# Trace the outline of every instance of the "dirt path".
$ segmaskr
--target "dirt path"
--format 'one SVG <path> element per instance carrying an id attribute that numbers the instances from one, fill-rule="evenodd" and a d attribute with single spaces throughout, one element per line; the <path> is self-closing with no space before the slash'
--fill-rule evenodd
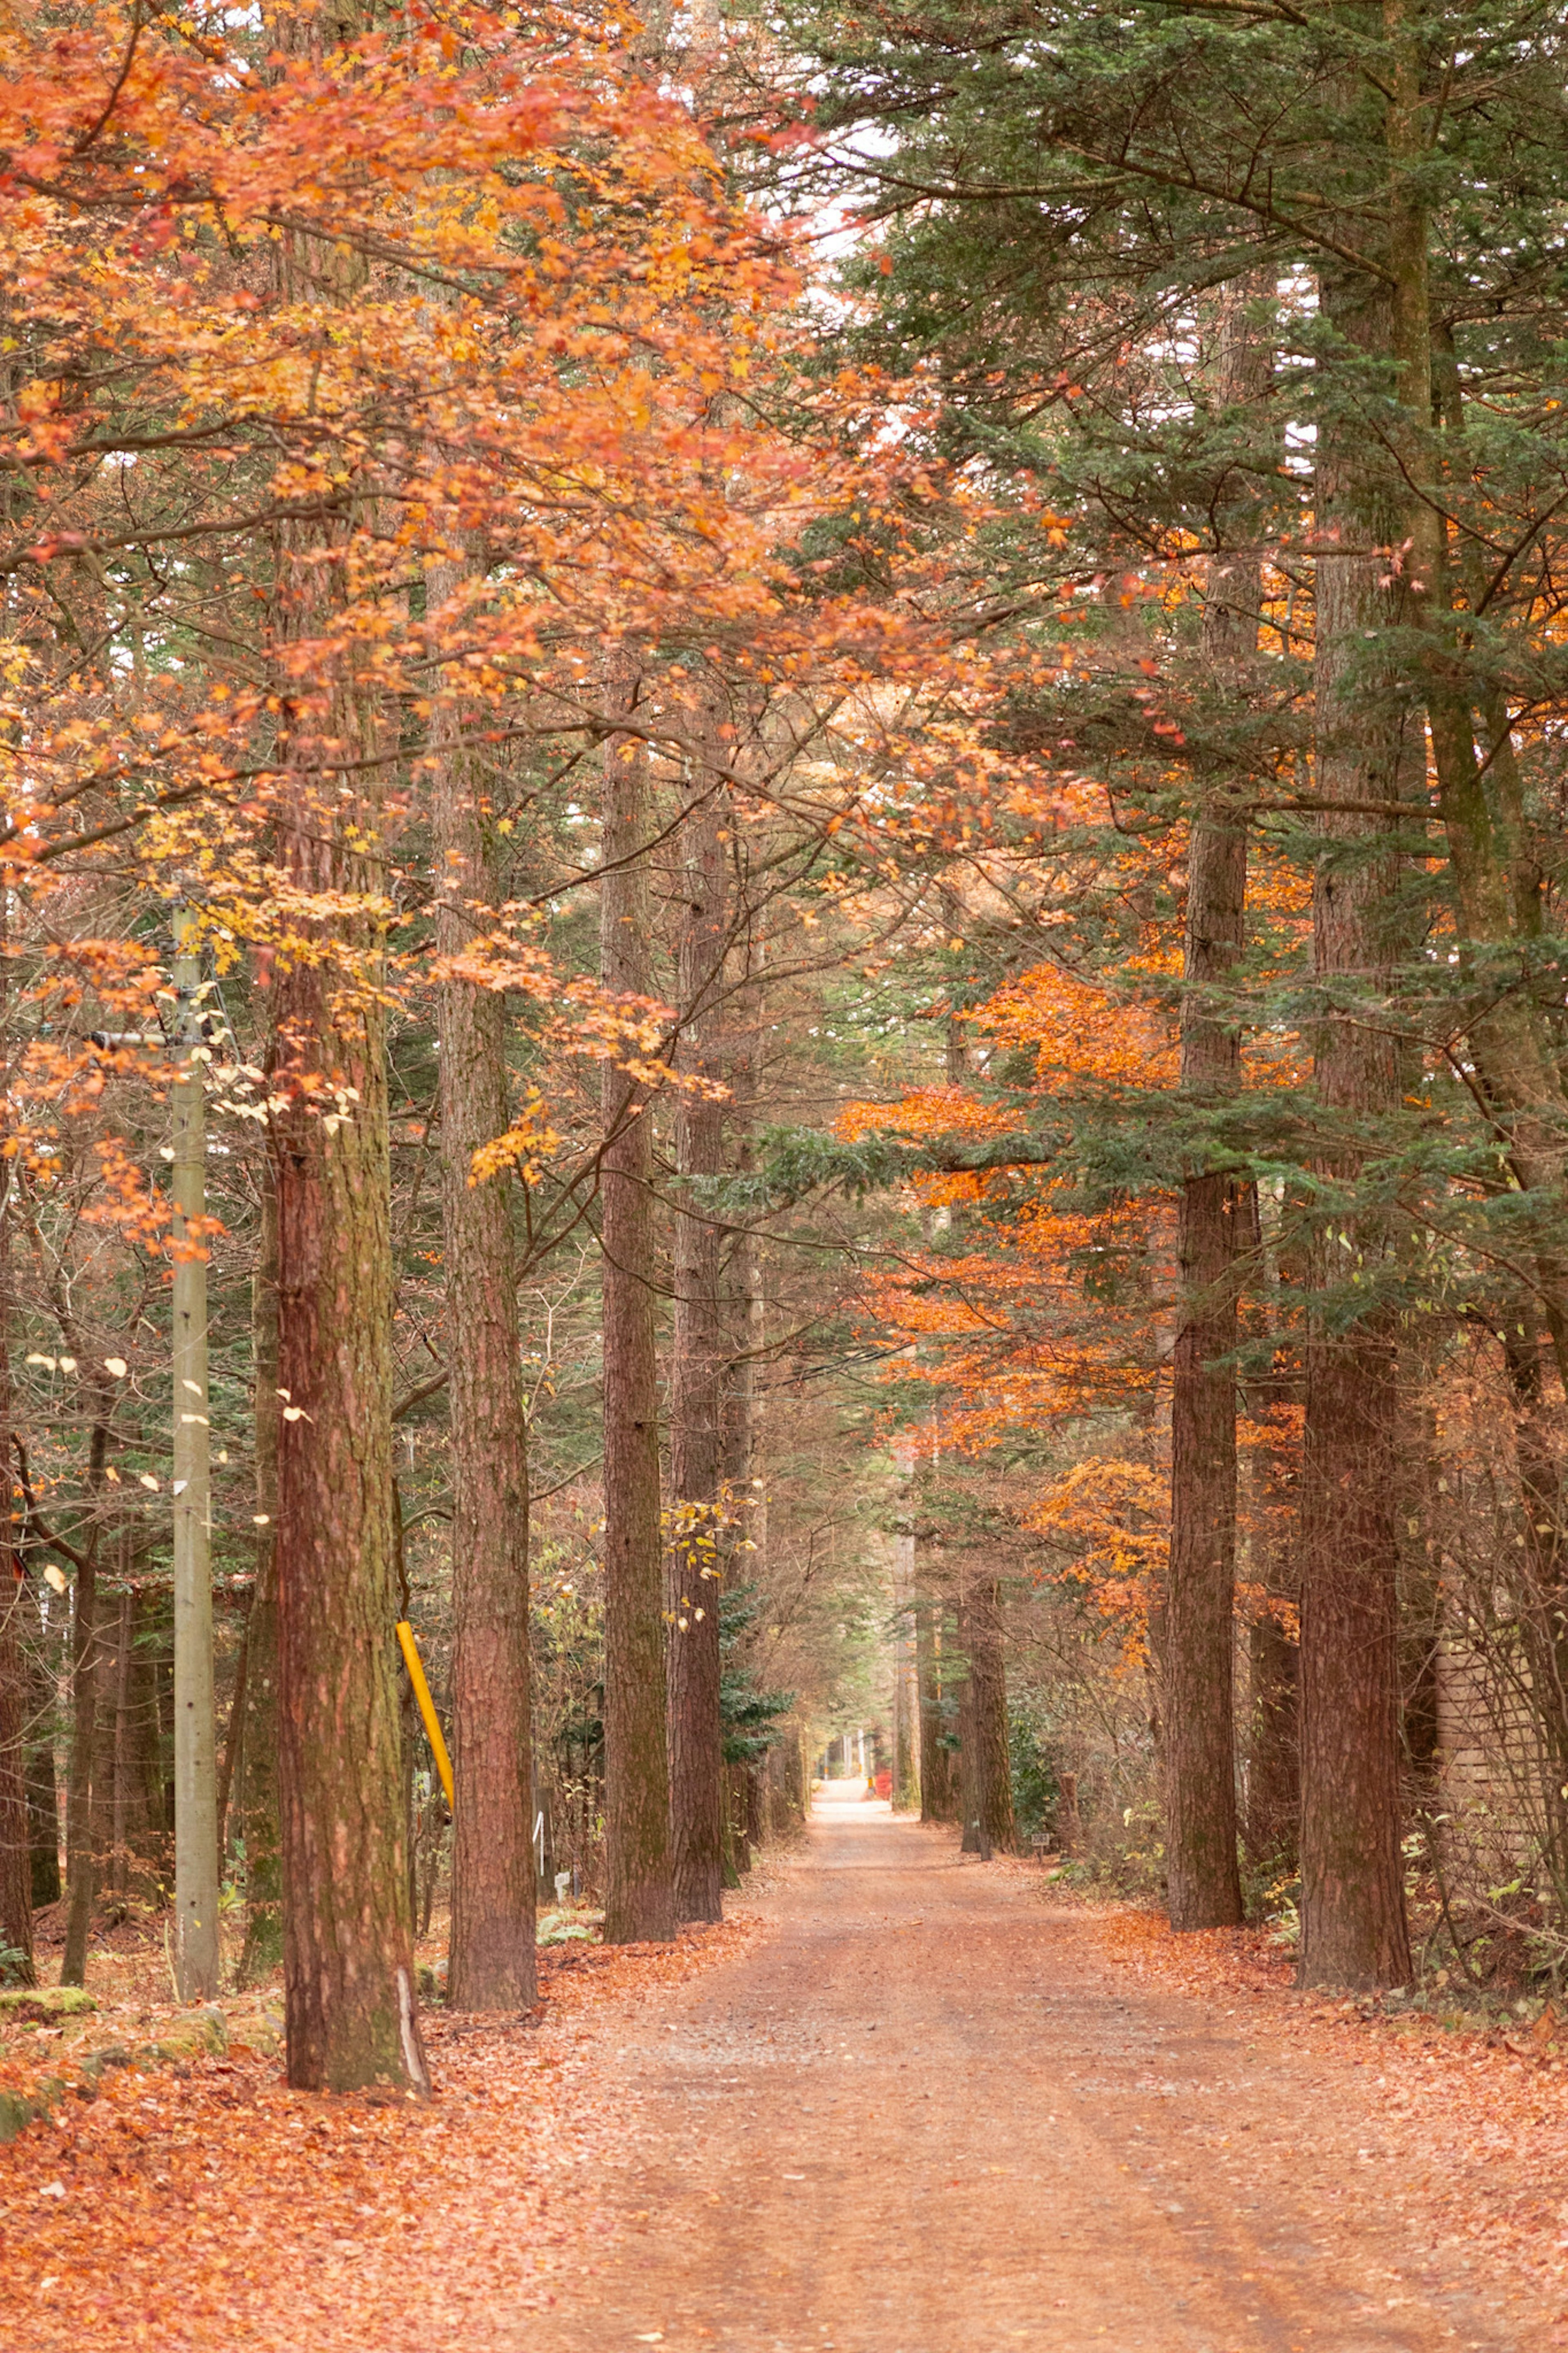
<path id="1" fill-rule="evenodd" d="M 1254 2021 L 1120 1979 L 1083 1915 L 1042 1907 L 1032 1888 L 956 1857 L 952 1835 L 924 1831 L 846 1792 L 817 1810 L 807 1854 L 766 1900 L 777 1932 L 742 1957 L 607 2026 L 635 2133 L 605 2189 L 616 2231 L 592 2271 L 559 2282 L 555 2310 L 531 2316 L 515 2341 L 531 2353 L 609 2353 L 647 2343 L 740 2353 L 1080 2353 L 1109 2347 L 1124 2353 L 1415 2353 L 1449 2346 L 1521 2353 L 1557 2342 L 1538 2310 L 1469 2257 L 1440 2254 L 1402 2151 L 1352 2066 L 1291 2055 L 1287 2021 Z"/>

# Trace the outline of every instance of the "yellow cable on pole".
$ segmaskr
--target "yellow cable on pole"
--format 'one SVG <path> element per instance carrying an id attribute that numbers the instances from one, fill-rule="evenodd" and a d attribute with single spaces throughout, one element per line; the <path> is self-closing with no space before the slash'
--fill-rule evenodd
<path id="1" fill-rule="evenodd" d="M 412 1626 L 406 1621 L 398 1621 L 395 1630 L 449 1809 L 455 1803 L 452 1767 L 421 1661 Z"/>

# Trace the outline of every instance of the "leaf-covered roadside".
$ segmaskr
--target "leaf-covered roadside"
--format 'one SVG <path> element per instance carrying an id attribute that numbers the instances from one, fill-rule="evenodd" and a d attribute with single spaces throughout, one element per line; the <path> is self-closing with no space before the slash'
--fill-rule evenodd
<path id="1" fill-rule="evenodd" d="M 1263 1930 L 1224 1929 L 1176 1936 L 1156 1913 L 1096 1905 L 1084 1908 L 1111 1963 L 1142 1982 L 1194 1996 L 1259 2037 L 1287 2036 L 1300 2075 L 1354 2076 L 1354 2096 L 1374 2111 L 1381 2148 L 1355 2151 L 1357 2164 L 1378 2164 L 1417 2251 L 1453 2262 L 1457 2252 L 1531 2284 L 1568 2328 L 1568 2040 L 1521 2022 L 1517 2034 L 1495 2026 L 1448 2023 L 1424 2011 L 1405 2015 L 1372 1998 L 1341 2000 L 1295 1989 L 1292 1965 Z"/>
<path id="2" fill-rule="evenodd" d="M 0 2298 L 15 2353 L 92 2353 L 100 2347 L 363 2348 L 399 2353 L 515 2341 L 519 2316 L 553 2302 L 561 2279 L 584 2266 L 600 2229 L 595 2185 L 634 2151 L 637 2115 L 581 2043 L 603 2010 L 650 1999 L 744 1950 L 761 1930 L 743 1917 L 661 1947 L 579 1948 L 541 1956 L 542 2010 L 537 2024 L 437 2016 L 427 2022 L 437 2095 L 429 2106 L 290 2093 L 276 2059 L 197 2060 L 184 2075 L 119 2071 L 90 2105 L 75 2103 L 0 2154 Z"/>

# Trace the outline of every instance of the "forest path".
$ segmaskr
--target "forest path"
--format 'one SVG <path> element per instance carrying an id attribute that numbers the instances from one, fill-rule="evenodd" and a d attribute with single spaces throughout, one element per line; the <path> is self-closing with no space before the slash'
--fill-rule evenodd
<path id="1" fill-rule="evenodd" d="M 1119 1978 L 1084 1913 L 1042 1906 L 1028 1883 L 957 1857 L 952 1833 L 924 1830 L 846 1786 L 829 1785 L 811 1822 L 807 1850 L 763 1901 L 775 1933 L 660 2003 L 603 2026 L 638 2125 L 628 2169 L 603 2184 L 616 2232 L 591 2273 L 559 2281 L 554 2311 L 531 2316 L 516 2339 L 531 2353 L 614 2353 L 643 2344 L 742 2353 L 1415 2353 L 1455 2346 L 1512 2353 L 1556 2340 L 1534 2330 L 1499 2281 L 1435 2257 L 1427 2216 L 1362 2076 L 1292 2052 L 1288 2031 Z"/>

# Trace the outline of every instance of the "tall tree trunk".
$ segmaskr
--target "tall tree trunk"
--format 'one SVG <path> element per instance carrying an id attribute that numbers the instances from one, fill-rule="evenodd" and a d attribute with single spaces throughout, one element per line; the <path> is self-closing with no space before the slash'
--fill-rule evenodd
<path id="1" fill-rule="evenodd" d="M 218 1766 L 216 1788 L 216 1827 L 220 1875 L 227 1857 L 229 1816 L 234 1787 L 240 1769 L 246 1704 L 246 1691 L 249 1670 L 249 1609 L 247 1606 L 237 1649 L 228 1713 Z"/>
<path id="2" fill-rule="evenodd" d="M 1233 1180 L 1211 1166 L 1184 1178 L 1178 1208 L 1178 1243 L 1183 1303 L 1172 1362 L 1172 1545 L 1160 1641 L 1164 1727 L 1163 1764 L 1171 1926 L 1184 1931 L 1233 1924 L 1242 1917 L 1237 1852 L 1233 1686 L 1237 1490 L 1235 1352 L 1239 1339 L 1233 1269 Z M 1241 947 L 1247 856 L 1246 818 L 1217 793 L 1194 819 L 1190 854 L 1182 1051 L 1183 1090 L 1208 1101 L 1235 1090 L 1239 1066 L 1239 1033 L 1203 991 L 1223 986 Z"/>
<path id="3" fill-rule="evenodd" d="M 919 1723 L 921 1820 L 948 1823 L 957 1819 L 958 1808 L 954 1752 L 950 1744 L 954 1730 L 945 1713 L 942 1641 L 942 1602 L 930 1595 L 917 1602 L 915 1623 L 916 1673 Z"/>
<path id="4" fill-rule="evenodd" d="M 1341 1303 L 1315 1310 L 1308 1339 L 1301 1514 L 1301 1982 L 1368 1986 L 1405 1983 L 1410 1971 L 1401 1850 L 1396 1510 L 1400 1420 L 1395 1324 L 1379 1277 L 1394 1244 L 1386 1217 L 1355 1201 L 1375 1137 L 1399 1118 L 1405 1084 L 1391 1003 L 1399 944 L 1398 868 L 1384 814 L 1359 814 L 1353 805 L 1394 803 L 1422 754 L 1399 699 L 1387 633 L 1410 620 L 1405 580 L 1389 565 L 1405 512 L 1370 471 L 1366 440 L 1348 420 L 1329 417 L 1319 427 L 1317 535 L 1317 793 L 1326 804 L 1314 887 L 1314 973 L 1328 1010 L 1315 1036 L 1315 1077 L 1326 1136 L 1321 1175 L 1342 1198 L 1318 1229 L 1316 1287 L 1338 1292 Z M 1322 272 L 1323 314 L 1337 332 L 1376 359 L 1391 351 L 1390 307 L 1384 290 L 1336 266 Z M 1358 1314 L 1342 1306 L 1352 1273 L 1368 1305 Z"/>
<path id="5" fill-rule="evenodd" d="M 1247 1632 L 1249 1703 L 1247 1795 L 1246 1837 L 1249 1863 L 1289 1873 L 1296 1868 L 1300 1801 L 1299 1646 L 1284 1615 L 1299 1607 L 1299 1585 L 1293 1557 L 1295 1495 L 1281 1443 L 1267 1441 L 1253 1454 L 1261 1461 L 1252 1499 L 1255 1535 L 1249 1576 L 1279 1608 L 1258 1609 Z M 1296 1388 L 1283 1362 L 1249 1388 L 1248 1410 L 1255 1420 L 1270 1424 L 1277 1410 L 1289 1406 Z"/>
<path id="6" fill-rule="evenodd" d="M 272 1126 L 279 1238 L 279 1385 L 285 1398 L 278 1459 L 279 1750 L 289 2081 L 297 2088 L 346 2090 L 382 2085 L 428 2092 L 417 2021 L 401 1780 L 393 1526 L 390 1173 L 384 1016 L 376 995 L 380 940 L 370 914 L 310 922 L 307 953 L 289 958 L 276 985 L 270 1086 L 284 1103 Z M 344 814 L 297 781 L 280 815 L 279 861 L 284 889 L 302 900 L 365 890 L 368 877 L 343 846 Z M 358 827 L 374 831 L 374 810 L 359 809 Z"/>
<path id="7" fill-rule="evenodd" d="M 961 1602 L 955 1613 L 957 1640 L 961 1660 L 955 1691 L 955 1719 L 958 1743 L 955 1777 L 961 1836 L 961 1853 L 983 1853 L 985 1850 L 979 1762 L 979 1746 L 974 1720 L 973 1684 L 968 1651 L 969 1627 L 967 1611 Z"/>
<path id="8" fill-rule="evenodd" d="M 97 1870 L 93 1841 L 93 1779 L 98 1744 L 98 1691 L 100 1659 L 98 1613 L 97 1532 L 80 1559 L 74 1588 L 71 1693 L 72 1722 L 67 1810 L 67 1867 L 69 1901 L 60 1983 L 79 1987 L 84 1984 L 88 1941 L 96 1892 Z"/>
<path id="9" fill-rule="evenodd" d="M 892 1668 L 893 1684 L 891 1715 L 892 1747 L 890 1801 L 894 1812 L 911 1812 L 920 1806 L 921 1769 L 918 1750 L 918 1712 L 910 1623 L 913 1538 L 895 1539 L 900 1549 L 908 1546 L 909 1561 L 900 1561 L 895 1592 L 895 1623 Z"/>
<path id="10" fill-rule="evenodd" d="M 116 1897 L 124 1897 L 129 1890 L 130 1826 L 133 1759 L 131 1718 L 132 1655 L 135 1597 L 129 1578 L 122 1585 L 117 1600 L 111 1728 L 111 1762 L 109 1850 L 109 1884 Z"/>
<path id="11" fill-rule="evenodd" d="M 1172 1548 L 1160 1642 L 1163 1688 L 1163 1765 L 1171 1926 L 1181 1931 L 1237 1923 L 1242 1915 L 1237 1849 L 1234 1704 L 1237 1477 L 1235 1353 L 1238 1343 L 1235 1181 L 1211 1144 L 1196 1155 L 1180 1194 L 1177 1239 L 1183 1305 L 1172 1356 Z M 1181 1025 L 1181 1087 L 1194 1110 L 1209 1111 L 1234 1096 L 1240 1082 L 1240 1031 L 1229 997 L 1244 942 L 1247 855 L 1247 781 L 1218 751 L 1199 761 L 1190 843 Z M 1222 525 L 1248 553 L 1219 553 L 1209 563 L 1204 613 L 1204 648 L 1209 693 L 1227 722 L 1250 688 L 1262 589 L 1251 501 L 1221 482 L 1215 501 Z M 1222 293 L 1215 402 L 1226 412 L 1256 398 L 1268 382 L 1269 353 L 1244 308 L 1261 289 L 1243 279 Z"/>
<path id="12" fill-rule="evenodd" d="M 298 2089 L 429 2091 L 417 2018 L 402 1778 L 392 1455 L 393 1280 L 385 1018 L 383 1004 L 383 868 L 369 853 L 383 833 L 375 758 L 390 748 L 357 690 L 336 680 L 311 691 L 291 677 L 280 751 L 288 770 L 275 816 L 279 902 L 287 912 L 268 1056 L 279 1243 L 279 1388 L 284 1396 L 277 1472 L 278 1758 L 289 2082 Z M 280 544 L 280 632 L 301 639 L 332 630 L 335 580 L 324 528 L 289 526 Z M 367 264 L 346 244 L 330 254 L 285 237 L 279 248 L 286 294 L 312 311 L 353 306 Z M 364 0 L 335 0 L 324 16 L 279 5 L 267 23 L 280 51 L 316 59 L 325 41 L 354 37 L 369 21 Z"/>
<path id="13" fill-rule="evenodd" d="M 17 1957 L 11 1963 L 13 1981 L 34 1982 L 32 1921 L 33 1862 L 27 1787 L 27 1750 L 30 1691 L 22 1636 L 28 1611 L 28 1597 L 16 1539 L 17 1523 L 12 1469 L 12 1397 L 10 1375 L 11 1297 L 8 1199 L 0 1201 L 0 1947 Z M 13 1171 L 5 1170 L 7 1197 Z"/>
<path id="14" fill-rule="evenodd" d="M 721 1917 L 721 1814 L 724 1778 L 721 1721 L 719 1599 L 728 1550 L 723 1525 L 725 1379 L 730 1356 L 723 1292 L 721 1237 L 712 1209 L 682 1186 L 674 1237 L 674 1326 L 670 1377 L 671 1524 L 668 1668 L 672 1875 L 678 1919 L 713 1922 Z M 723 987 L 728 922 L 722 797 L 707 756 L 695 761 L 683 833 L 682 902 L 679 934 L 679 1036 L 676 1064 L 683 1075 L 713 1086 L 721 1078 Z M 704 1093 L 679 1092 L 675 1108 L 677 1173 L 682 1180 L 721 1174 L 724 1165 L 723 1103 Z M 712 713 L 705 702 L 694 730 L 702 754 L 718 750 Z"/>
<path id="15" fill-rule="evenodd" d="M 173 977 L 175 993 L 174 1036 L 181 1060 L 171 1085 L 173 1241 L 172 1358 L 174 1377 L 173 1587 L 174 1660 L 175 1878 L 173 1945 L 174 1973 L 182 2001 L 210 2000 L 218 1991 L 220 1859 L 217 1843 L 216 1725 L 211 1572 L 206 1258 L 197 1222 L 205 1216 L 205 1102 L 204 1068 L 195 1055 L 203 1043 L 199 937 L 194 911 L 183 906 L 175 913 Z"/>
<path id="16" fill-rule="evenodd" d="M 664 1567 L 661 1539 L 650 1118 L 646 1092 L 629 1073 L 607 1062 L 603 1089 L 604 1140 L 600 1166 L 603 1302 L 605 1653 L 604 1704 L 606 1873 L 605 1937 L 609 1942 L 668 1940 L 676 1926 L 670 1852 Z M 646 997 L 648 991 L 648 905 L 644 858 L 647 839 L 646 755 L 630 737 L 612 737 L 605 747 L 601 861 L 601 975 L 605 988 L 616 997 Z M 636 669 L 617 656 L 613 690 L 624 712 L 635 705 Z"/>
<path id="17" fill-rule="evenodd" d="M 440 983 L 442 1194 L 453 1507 L 452 1552 L 453 1892 L 447 2000 L 456 2010 L 526 2010 L 536 2001 L 535 1880 L 531 1840 L 531 1705 L 528 1609 L 529 1479 L 509 1176 L 475 1180 L 473 1155 L 509 1127 L 504 997 L 448 975 Z M 437 903 L 437 947 L 445 959 L 462 955 L 496 897 L 477 784 L 454 742 L 456 714 L 444 715 L 437 731 L 435 814 L 440 894 Z"/>
<path id="18" fill-rule="evenodd" d="M 1006 1704 L 1004 1637 L 999 1584 L 994 1577 L 981 1575 L 965 1577 L 963 1637 L 969 1663 L 966 1746 L 973 1750 L 973 1803 L 986 1852 L 1010 1852 L 1016 1842 Z"/>
<path id="19" fill-rule="evenodd" d="M 34 1982 L 32 1924 L 32 1859 L 26 1771 L 27 1681 L 21 1639 L 26 1600 L 25 1582 L 16 1572 L 14 1549 L 8 1542 L 0 1550 L 0 1947 L 16 1957 L 10 1962 L 12 1982 Z"/>
<path id="20" fill-rule="evenodd" d="M 242 1988 L 268 1980 L 283 1957 L 283 1918 L 278 1778 L 278 1598 L 277 1573 L 278 1452 L 283 1404 L 279 1393 L 278 1230 L 276 1189 L 269 1168 L 263 1172 L 260 1229 L 252 1282 L 256 1557 L 255 1579 L 247 1627 L 245 1683 L 235 1703 L 245 1710 L 240 1734 L 240 1819 L 246 1862 L 246 1931 L 237 1979 Z"/>

